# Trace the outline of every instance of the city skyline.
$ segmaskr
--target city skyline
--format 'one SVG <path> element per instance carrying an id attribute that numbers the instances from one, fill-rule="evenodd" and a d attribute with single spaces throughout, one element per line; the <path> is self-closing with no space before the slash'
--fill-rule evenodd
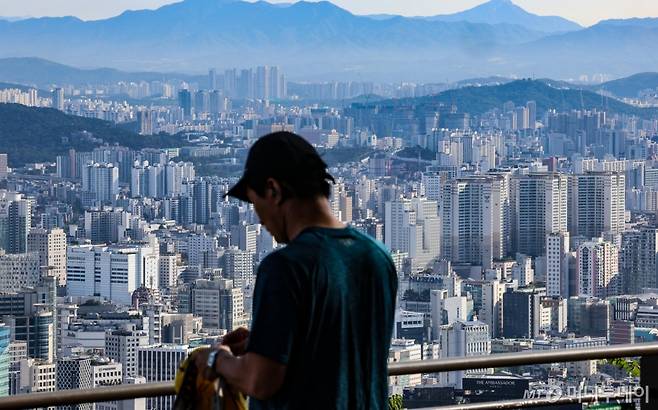
<path id="1" fill-rule="evenodd" d="M 73 16 L 86 20 L 104 19 L 118 15 L 127 10 L 155 9 L 165 5 L 179 2 L 179 0 L 118 0 L 111 2 L 102 2 L 98 0 L 56 0 L 45 2 L 38 0 L 28 0 L 20 2 L 13 0 L 0 0 L 0 7 L 3 11 L 1 16 L 11 18 Z M 556 0 L 549 2 L 538 0 L 514 0 L 513 3 L 534 14 L 558 16 L 569 19 L 585 26 L 591 26 L 602 20 L 615 19 L 658 17 L 658 2 L 651 0 L 635 0 L 632 7 L 617 0 L 583 0 L 576 3 L 565 0 Z M 399 0 L 374 1 L 334 0 L 334 4 L 358 15 L 394 14 L 406 16 L 431 16 L 441 14 L 450 14 L 466 10 L 487 2 L 480 0 L 415 0 L 411 2 L 403 2 Z M 270 0 L 269 3 L 292 3 L 285 0 Z"/>

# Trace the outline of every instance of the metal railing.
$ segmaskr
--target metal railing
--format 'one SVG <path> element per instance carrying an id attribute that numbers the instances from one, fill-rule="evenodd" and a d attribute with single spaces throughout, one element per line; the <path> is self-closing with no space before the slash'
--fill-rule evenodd
<path id="1" fill-rule="evenodd" d="M 451 358 L 435 360 L 393 363 L 389 365 L 389 376 L 394 376 L 423 373 L 431 373 L 488 368 L 513 367 L 517 366 L 627 357 L 641 357 L 658 356 L 658 343 L 645 343 L 643 344 L 620 345 L 579 349 L 567 349 L 499 354 L 461 358 Z M 9 409 L 21 409 L 136 399 L 173 395 L 174 391 L 173 381 L 154 383 L 100 387 L 86 390 L 65 390 L 18 395 L 0 398 L 0 410 Z M 593 402 L 603 399 L 621 399 L 625 395 L 585 395 L 574 397 L 508 400 L 490 403 L 461 404 L 453 406 L 434 407 L 443 410 L 455 410 L 460 409 L 471 410 L 509 409 L 546 405 Z"/>

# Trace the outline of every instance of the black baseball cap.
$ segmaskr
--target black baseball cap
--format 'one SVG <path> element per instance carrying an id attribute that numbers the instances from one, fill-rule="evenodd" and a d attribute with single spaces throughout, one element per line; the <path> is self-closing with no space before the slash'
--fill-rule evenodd
<path id="1" fill-rule="evenodd" d="M 229 190 L 225 196 L 231 196 L 246 202 L 250 202 L 247 196 L 247 186 L 253 187 L 255 181 L 263 181 L 268 178 L 274 178 L 294 189 L 297 186 L 301 186 L 308 181 L 328 180 L 335 182 L 334 178 L 326 172 L 327 166 L 313 146 L 302 137 L 290 132 L 281 131 L 265 135 L 256 141 L 249 151 L 247 158 L 243 175 L 239 181 Z"/>

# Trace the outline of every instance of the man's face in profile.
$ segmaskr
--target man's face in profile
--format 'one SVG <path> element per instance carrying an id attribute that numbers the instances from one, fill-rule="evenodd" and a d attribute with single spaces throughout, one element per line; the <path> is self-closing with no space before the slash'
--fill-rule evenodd
<path id="1" fill-rule="evenodd" d="M 288 241 L 285 225 L 285 218 L 283 215 L 280 197 L 277 195 L 273 195 L 273 189 L 271 188 L 265 189 L 265 196 L 260 196 L 252 189 L 247 187 L 247 196 L 249 200 L 253 205 L 262 225 L 266 228 L 278 243 L 287 243 Z M 278 191 L 275 187 L 274 191 Z M 277 185 L 276 181 L 272 180 Z"/>

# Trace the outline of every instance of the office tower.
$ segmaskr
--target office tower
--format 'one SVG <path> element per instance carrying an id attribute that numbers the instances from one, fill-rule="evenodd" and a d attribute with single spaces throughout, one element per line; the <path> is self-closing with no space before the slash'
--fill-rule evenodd
<path id="1" fill-rule="evenodd" d="M 494 259 L 501 259 L 510 253 L 510 221 L 509 178 L 505 175 L 488 175 L 456 179 L 445 186 L 441 214 L 443 219 L 442 228 L 444 241 L 443 256 L 455 262 L 472 264 L 487 269 L 491 268 Z"/>
<path id="2" fill-rule="evenodd" d="M 617 246 L 600 238 L 581 244 L 578 248 L 577 255 L 578 296 L 584 296 L 602 298 L 619 294 L 619 273 L 618 264 L 619 252 Z"/>
<path id="3" fill-rule="evenodd" d="M 189 90 L 184 89 L 179 91 L 178 98 L 179 107 L 182 109 L 184 120 L 192 120 L 192 96 Z"/>
<path id="4" fill-rule="evenodd" d="M 39 254 L 35 252 L 30 253 L 16 254 L 0 254 L 0 291 L 7 292 L 14 292 L 24 288 L 37 286 L 41 282 L 42 271 Z"/>
<path id="5" fill-rule="evenodd" d="M 569 223 L 569 231 L 572 236 L 583 236 L 587 238 L 599 237 L 608 232 L 615 234 L 621 234 L 625 228 L 625 177 L 624 173 L 608 172 L 585 172 L 587 173 L 572 176 L 569 211 L 568 215 Z"/>
<path id="6" fill-rule="evenodd" d="M 248 325 L 248 321 L 244 309 L 244 295 L 242 289 L 235 287 L 232 280 L 221 279 L 217 280 L 210 280 L 200 279 L 195 281 L 190 285 L 185 294 L 180 296 L 187 298 L 185 311 L 201 318 L 203 329 L 214 331 L 224 330 L 231 331 L 239 327 Z"/>
<path id="7" fill-rule="evenodd" d="M 139 135 L 153 135 L 153 119 L 152 112 L 148 110 L 137 111 L 137 121 L 139 125 Z"/>
<path id="8" fill-rule="evenodd" d="M 188 305 L 183 306 L 185 302 L 190 302 L 182 299 L 187 299 L 188 294 L 184 294 L 184 298 L 179 299 L 179 313 L 163 313 L 161 316 L 161 337 L 162 343 L 171 344 L 188 344 L 198 338 L 202 327 L 202 319 L 190 313 L 183 313 L 183 311 L 187 311 L 191 309 Z"/>
<path id="9" fill-rule="evenodd" d="M 539 335 L 541 322 L 541 300 L 546 294 L 545 288 L 541 288 L 529 287 L 530 288 L 508 289 L 503 296 L 503 338 L 535 338 Z"/>
<path id="10" fill-rule="evenodd" d="M 226 111 L 225 100 L 222 94 L 219 90 L 212 90 L 209 94 L 209 112 L 212 114 L 217 115 L 221 113 Z"/>
<path id="11" fill-rule="evenodd" d="M 209 90 L 216 90 L 218 89 L 217 84 L 217 73 L 216 69 L 212 68 L 210 68 L 208 74 L 208 78 Z"/>
<path id="12" fill-rule="evenodd" d="M 529 129 L 534 130 L 536 129 L 537 111 L 537 105 L 535 101 L 528 101 L 526 105 L 528 112 L 528 120 L 529 118 L 528 127 Z"/>
<path id="13" fill-rule="evenodd" d="M 467 357 L 482 356 L 491 354 L 491 342 L 488 325 L 480 321 L 464 321 L 460 320 L 453 323 L 442 326 L 440 332 L 441 348 L 440 357 L 444 358 L 453 357 Z M 459 389 L 462 388 L 462 380 L 467 375 L 488 374 L 492 373 L 492 369 L 474 369 L 474 370 L 447 372 L 440 373 L 440 384 L 443 386 L 451 386 Z"/>
<path id="14" fill-rule="evenodd" d="M 209 113 L 209 95 L 207 91 L 203 90 L 200 90 L 195 93 L 194 100 L 194 104 L 195 112 L 197 116 L 202 113 Z"/>
<path id="15" fill-rule="evenodd" d="M 93 387 L 92 359 L 88 356 L 72 356 L 57 359 L 56 374 L 56 378 L 57 390 L 74 390 L 89 389 Z M 93 403 L 86 403 L 77 405 L 63 406 L 59 407 L 67 410 L 91 410 L 95 407 Z"/>
<path id="16" fill-rule="evenodd" d="M 231 247 L 225 251 L 222 257 L 223 277 L 233 280 L 234 287 L 245 288 L 243 287 L 253 285 L 254 281 L 254 262 L 255 254 L 249 251 L 245 251 L 241 250 L 236 247 Z"/>
<path id="17" fill-rule="evenodd" d="M 135 329 L 134 325 L 127 325 L 125 328 L 106 332 L 105 341 L 105 354 L 111 359 L 123 365 L 123 379 L 130 377 L 136 377 L 138 374 L 137 357 L 137 347 L 148 346 L 148 335 L 145 331 Z"/>
<path id="18" fill-rule="evenodd" d="M 255 96 L 254 78 L 254 74 L 252 69 L 244 69 L 240 71 L 240 75 L 237 81 L 237 97 L 245 99 L 253 99 Z"/>
<path id="19" fill-rule="evenodd" d="M 255 97 L 259 99 L 270 99 L 270 68 L 267 66 L 260 66 L 256 68 L 255 83 Z"/>
<path id="20" fill-rule="evenodd" d="M 546 238 L 547 234 L 559 232 L 567 232 L 567 218 L 568 180 L 566 176 L 554 173 L 535 173 L 512 178 L 511 190 L 512 194 L 513 231 L 512 244 L 514 251 L 534 257 L 545 255 Z"/>
<path id="21" fill-rule="evenodd" d="M 384 238 L 386 246 L 391 250 L 397 250 L 408 253 L 412 261 L 412 271 L 422 270 L 433 259 L 439 256 L 440 246 L 440 221 L 437 213 L 438 206 L 436 201 L 430 201 L 424 198 L 403 198 L 385 203 L 385 231 Z"/>
<path id="22" fill-rule="evenodd" d="M 3 181 L 7 179 L 8 173 L 8 157 L 6 153 L 0 153 L 0 181 Z"/>
<path id="23" fill-rule="evenodd" d="M 153 345 L 138 347 L 138 373 L 145 378 L 147 383 L 162 382 L 169 382 L 175 378 L 179 363 L 188 355 L 189 349 L 187 345 L 169 345 L 159 344 Z M 147 399 L 147 408 L 152 409 L 168 409 L 173 407 L 175 396 L 161 396 Z"/>
<path id="24" fill-rule="evenodd" d="M 61 88 L 55 88 L 52 93 L 52 98 L 53 102 L 52 107 L 60 111 L 64 111 L 64 101 L 65 103 L 64 96 L 64 90 Z"/>
<path id="25" fill-rule="evenodd" d="M 90 163 L 83 169 L 82 178 L 82 190 L 93 194 L 93 202 L 102 204 L 114 202 L 119 192 L 119 170 L 113 163 Z"/>
<path id="26" fill-rule="evenodd" d="M 285 84 L 284 86 L 285 79 L 284 75 L 280 72 L 280 68 L 277 66 L 273 66 L 269 68 L 269 95 L 271 99 L 280 99 L 285 98 Z"/>
<path id="27" fill-rule="evenodd" d="M 132 305 L 132 294 L 138 287 L 156 288 L 159 281 L 158 260 L 158 250 L 149 245 L 138 245 L 123 247 L 112 247 L 87 245 L 69 247 L 67 253 L 67 293 L 71 296 L 99 296 L 107 298 L 115 303 L 127 306 Z"/>
<path id="28" fill-rule="evenodd" d="M 85 211 L 84 227 L 86 237 L 94 244 L 107 244 L 119 242 L 121 227 L 127 226 L 130 218 L 130 213 L 120 208 L 105 208 L 101 209 L 91 209 Z"/>
<path id="29" fill-rule="evenodd" d="M 547 296 L 552 297 L 562 297 L 567 298 L 571 296 L 569 286 L 570 281 L 569 268 L 571 256 L 570 252 L 569 241 L 570 237 L 568 232 L 559 232 L 557 233 L 550 233 L 546 235 L 546 276 Z"/>
<path id="30" fill-rule="evenodd" d="M 654 288 L 658 287 L 658 274 L 656 262 L 658 255 L 658 229 L 650 227 L 644 227 L 639 230 L 625 231 L 622 235 L 622 241 L 620 255 L 620 262 L 619 271 L 622 276 L 621 281 L 624 294 L 638 294 L 643 292 L 643 288 Z"/>
<path id="31" fill-rule="evenodd" d="M 23 253 L 27 252 L 27 237 L 31 226 L 32 200 L 25 197 L 21 194 L 4 190 L 0 190 L 0 248 L 4 249 L 7 253 Z"/>
<path id="32" fill-rule="evenodd" d="M 66 281 L 66 259 L 67 239 L 64 231 L 58 228 L 49 230 L 39 228 L 32 229 L 28 235 L 28 252 L 37 252 L 39 255 L 39 263 L 41 267 L 49 267 L 49 273 L 56 277 L 59 285 L 65 285 Z"/>
<path id="33" fill-rule="evenodd" d="M 237 96 L 238 82 L 238 78 L 237 71 L 234 67 L 233 69 L 229 69 L 225 70 L 224 75 L 224 94 L 228 97 L 232 98 Z"/>

